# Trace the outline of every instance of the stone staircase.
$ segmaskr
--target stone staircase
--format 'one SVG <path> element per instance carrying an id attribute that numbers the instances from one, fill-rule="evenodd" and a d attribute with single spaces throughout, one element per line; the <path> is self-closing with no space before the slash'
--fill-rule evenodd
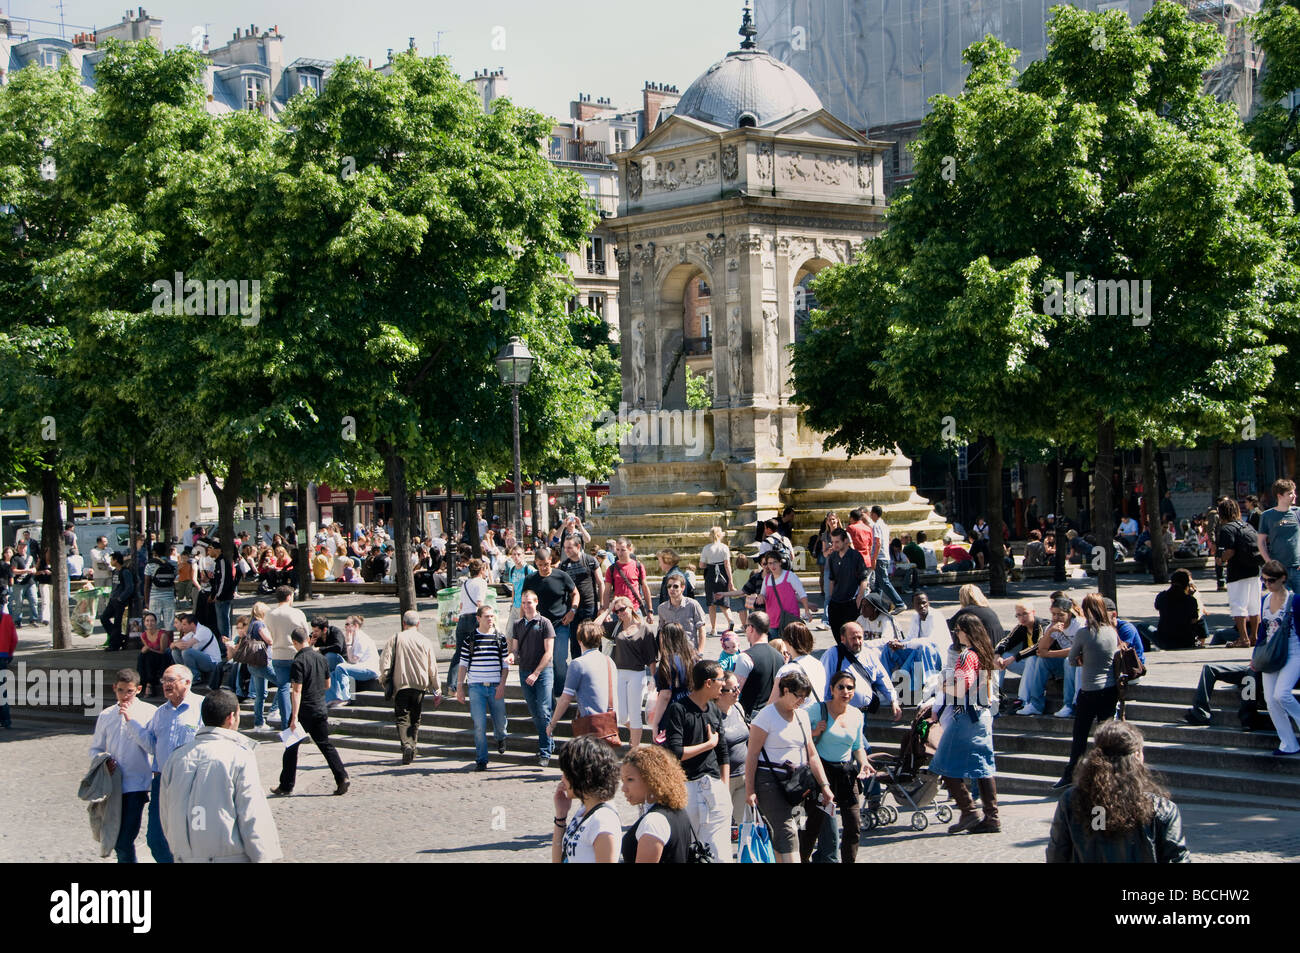
<path id="1" fill-rule="evenodd" d="M 1278 743 L 1273 731 L 1240 732 L 1236 726 L 1237 690 L 1226 686 L 1215 693 L 1212 725 L 1205 727 L 1185 727 L 1181 717 L 1194 698 L 1192 687 L 1140 683 L 1131 687 L 1126 717 L 1145 733 L 1147 763 L 1159 773 L 1179 802 L 1267 809 L 1300 809 L 1300 758 L 1273 758 L 1271 752 Z M 994 720 L 999 791 L 1048 797 L 1068 758 L 1073 719 L 1009 715 Z M 331 711 L 332 735 L 339 747 L 400 756 L 391 706 L 378 691 L 362 691 L 350 706 Z M 420 736 L 421 754 L 474 760 L 472 724 L 468 709 L 449 698 L 435 711 L 427 698 Z M 505 699 L 509 735 L 505 755 L 497 755 L 489 724 L 491 760 L 531 765 L 535 763 L 537 736 L 520 689 L 512 678 Z M 89 735 L 95 719 L 77 707 L 15 707 L 12 712 L 15 726 L 57 727 Z M 891 722 L 888 712 L 868 718 L 868 738 L 876 752 L 896 750 L 916 710 L 906 707 L 898 723 Z M 86 707 L 94 713 L 113 702 L 109 671 L 124 661 L 98 663 L 106 671 L 100 699 Z M 1060 682 L 1049 685 L 1048 712 L 1060 707 Z M 251 702 L 244 702 L 241 728 L 247 732 L 252 726 Z M 567 721 L 556 730 L 559 744 L 571 735 Z M 1008 675 L 1003 690 L 1015 694 L 1017 677 Z M 276 743 L 273 735 L 253 736 L 262 742 Z"/>

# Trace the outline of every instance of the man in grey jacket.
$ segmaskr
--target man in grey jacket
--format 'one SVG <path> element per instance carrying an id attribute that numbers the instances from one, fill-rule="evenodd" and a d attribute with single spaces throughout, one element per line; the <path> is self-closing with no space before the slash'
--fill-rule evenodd
<path id="1" fill-rule="evenodd" d="M 272 862 L 282 857 L 277 830 L 262 788 L 254 753 L 255 743 L 238 733 L 239 706 L 234 694 L 223 688 L 210 694 L 203 702 L 201 712 L 203 724 L 192 741 L 176 750 L 167 762 L 162 775 L 160 812 L 163 829 L 176 861 L 188 863 L 235 862 Z"/>

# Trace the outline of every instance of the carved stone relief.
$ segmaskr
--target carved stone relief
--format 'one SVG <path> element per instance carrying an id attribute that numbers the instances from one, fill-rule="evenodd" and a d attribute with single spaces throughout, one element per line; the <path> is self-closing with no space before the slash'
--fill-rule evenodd
<path id="1" fill-rule="evenodd" d="M 722 154 L 721 166 L 723 175 L 725 180 L 730 181 L 735 180 L 738 176 L 739 171 L 738 152 L 737 146 L 733 145 L 729 145 L 724 148 Z"/>

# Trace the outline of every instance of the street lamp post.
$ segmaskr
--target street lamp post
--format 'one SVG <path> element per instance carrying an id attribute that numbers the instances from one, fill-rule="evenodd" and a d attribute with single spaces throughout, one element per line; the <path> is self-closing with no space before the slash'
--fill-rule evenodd
<path id="1" fill-rule="evenodd" d="M 501 381 L 511 387 L 513 411 L 513 447 L 515 514 L 516 541 L 522 545 L 524 534 L 522 511 L 523 507 L 521 468 L 519 390 L 528 383 L 535 358 L 518 337 L 512 337 L 496 357 L 495 361 Z"/>

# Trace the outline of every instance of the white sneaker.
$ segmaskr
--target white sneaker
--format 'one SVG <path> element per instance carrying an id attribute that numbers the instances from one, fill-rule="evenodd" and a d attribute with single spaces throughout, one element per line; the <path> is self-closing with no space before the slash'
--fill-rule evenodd
<path id="1" fill-rule="evenodd" d="M 1073 708 L 1067 705 L 1055 712 L 1055 717 L 1066 718 L 1074 717 L 1074 712 Z"/>
<path id="2" fill-rule="evenodd" d="M 1044 714 L 1042 710 L 1039 709 L 1031 704 L 1026 704 L 1019 709 L 1015 714 L 1033 716 L 1040 716 Z"/>

